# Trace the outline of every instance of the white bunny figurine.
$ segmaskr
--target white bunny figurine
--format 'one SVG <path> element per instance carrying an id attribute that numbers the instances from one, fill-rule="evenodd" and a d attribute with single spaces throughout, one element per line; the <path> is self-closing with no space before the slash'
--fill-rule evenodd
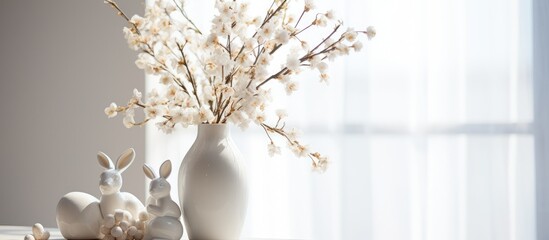
<path id="1" fill-rule="evenodd" d="M 106 169 L 100 176 L 100 185 L 101 197 L 99 203 L 101 211 L 103 217 L 105 217 L 109 214 L 114 214 L 117 209 L 122 209 L 128 212 L 131 216 L 125 216 L 126 220 L 131 223 L 138 218 L 139 214 L 145 210 L 145 208 L 138 198 L 133 195 L 133 194 L 125 192 L 120 192 L 123 182 L 121 175 L 121 173 L 129 167 L 133 161 L 136 153 L 132 147 L 121 154 L 118 159 L 115 167 L 111 159 L 104 152 L 99 152 L 97 156 L 100 165 Z"/>
<path id="2" fill-rule="evenodd" d="M 150 184 L 149 193 L 151 195 L 147 202 L 147 210 L 150 215 L 151 219 L 148 223 L 145 232 L 145 240 L 156 239 L 162 239 L 179 240 L 183 234 L 183 228 L 179 219 L 181 215 L 181 211 L 178 205 L 171 199 L 170 194 L 171 187 L 166 178 L 170 175 L 172 168 L 170 160 L 166 160 L 161 166 L 159 171 L 160 177 L 157 178 L 152 169 L 146 164 L 143 167 L 144 172 L 147 177 L 152 180 Z"/>

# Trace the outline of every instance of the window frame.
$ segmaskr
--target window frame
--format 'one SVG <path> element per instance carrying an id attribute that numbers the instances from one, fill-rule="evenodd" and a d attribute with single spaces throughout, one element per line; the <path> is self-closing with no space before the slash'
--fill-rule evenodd
<path id="1" fill-rule="evenodd" d="M 548 186 L 549 180 L 549 128 L 546 123 L 549 123 L 549 109 L 546 103 L 549 101 L 549 44 L 549 3 L 545 0 L 533 0 L 533 69 L 534 103 L 535 152 L 536 194 L 536 210 L 537 240 L 549 239 L 549 230 L 547 227 L 549 224 L 549 190 Z"/>

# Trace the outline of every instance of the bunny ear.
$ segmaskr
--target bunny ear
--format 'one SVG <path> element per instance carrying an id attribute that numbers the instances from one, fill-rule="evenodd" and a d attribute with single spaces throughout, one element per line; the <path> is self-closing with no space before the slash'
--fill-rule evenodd
<path id="1" fill-rule="evenodd" d="M 114 164 L 113 164 L 111 159 L 104 153 L 102 152 L 98 152 L 97 157 L 98 160 L 100 165 L 107 169 L 112 169 L 114 168 Z"/>
<path id="2" fill-rule="evenodd" d="M 171 160 L 166 160 L 161 166 L 159 172 L 161 177 L 165 179 L 169 176 L 172 170 Z"/>
<path id="3" fill-rule="evenodd" d="M 145 163 L 143 166 L 143 170 L 146 176 L 150 179 L 151 179 L 151 180 L 156 178 L 156 177 L 151 167 Z"/>
<path id="4" fill-rule="evenodd" d="M 133 148 L 130 148 L 121 154 L 117 161 L 116 168 L 119 172 L 123 172 L 133 161 L 135 156 L 135 152 Z"/>

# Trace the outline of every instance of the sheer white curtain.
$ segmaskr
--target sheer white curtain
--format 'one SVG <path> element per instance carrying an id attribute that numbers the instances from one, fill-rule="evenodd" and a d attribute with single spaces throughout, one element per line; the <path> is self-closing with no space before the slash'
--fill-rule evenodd
<path id="1" fill-rule="evenodd" d="M 334 8 L 347 25 L 362 28 L 375 25 L 379 34 L 362 52 L 331 64 L 331 85 L 324 86 L 312 75 L 300 75 L 300 91 L 287 99 L 282 93 L 279 105 L 287 105 L 290 118 L 289 125 L 303 129 L 305 142 L 330 156 L 332 162 L 326 174 L 311 173 L 309 161 L 295 158 L 290 154 L 269 159 L 266 148 L 267 141 L 259 128 L 243 132 L 233 127 L 233 136 L 248 162 L 250 173 L 250 201 L 244 235 L 252 237 L 317 239 L 433 240 L 498 239 L 534 240 L 536 236 L 532 77 L 532 38 L 531 1 L 509 0 L 418 0 L 414 1 L 396 0 L 333 0 L 316 2 L 320 9 Z M 157 165 L 166 158 L 175 160 L 175 170 L 195 138 L 195 129 L 187 129 L 168 136 L 159 133 L 153 125 L 147 127 L 147 161 Z M 186 1 L 191 9 L 202 9 L 190 15 L 196 17 L 211 17 L 203 9 L 211 9 L 212 3 Z M 203 26 L 209 26 L 206 19 L 199 19 Z M 176 177 L 172 175 L 172 184 L 176 187 Z"/>

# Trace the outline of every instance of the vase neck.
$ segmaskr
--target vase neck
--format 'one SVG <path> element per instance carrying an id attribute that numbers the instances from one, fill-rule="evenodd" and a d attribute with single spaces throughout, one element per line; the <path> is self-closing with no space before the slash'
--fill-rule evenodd
<path id="1" fill-rule="evenodd" d="M 220 139 L 228 137 L 230 132 L 227 124 L 202 124 L 198 125 L 198 130 L 197 139 Z"/>

